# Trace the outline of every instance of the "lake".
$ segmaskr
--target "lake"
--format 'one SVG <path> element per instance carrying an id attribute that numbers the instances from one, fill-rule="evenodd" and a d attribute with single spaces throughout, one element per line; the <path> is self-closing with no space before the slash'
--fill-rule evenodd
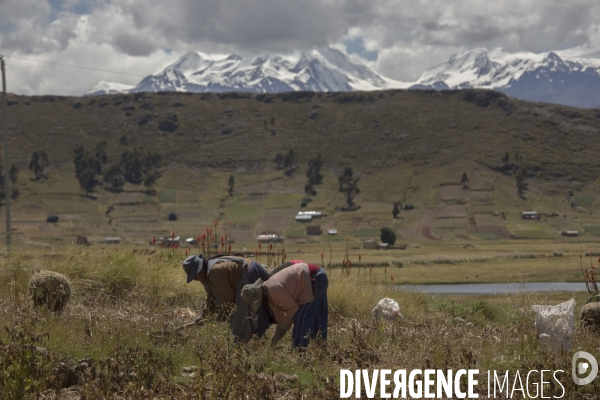
<path id="1" fill-rule="evenodd" d="M 566 292 L 587 291 L 586 286 L 584 282 L 528 282 L 523 284 L 515 283 L 486 283 L 464 284 L 445 284 L 423 285 L 405 285 L 397 286 L 398 290 L 422 292 L 432 294 L 436 293 L 455 294 L 505 294 L 521 292 L 537 292 L 560 291 Z"/>

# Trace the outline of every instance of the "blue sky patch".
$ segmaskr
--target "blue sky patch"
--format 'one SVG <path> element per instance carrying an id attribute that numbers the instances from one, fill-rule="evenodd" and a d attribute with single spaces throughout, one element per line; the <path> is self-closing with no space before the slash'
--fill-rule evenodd
<path id="1" fill-rule="evenodd" d="M 378 57 L 378 51 L 367 51 L 365 47 L 363 37 L 357 37 L 355 38 L 349 39 L 344 42 L 347 54 L 357 54 L 366 59 L 370 61 L 375 61 Z"/>

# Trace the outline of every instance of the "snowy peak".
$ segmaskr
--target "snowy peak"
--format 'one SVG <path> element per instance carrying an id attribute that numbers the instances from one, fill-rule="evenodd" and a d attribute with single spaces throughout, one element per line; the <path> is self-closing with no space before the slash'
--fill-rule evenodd
<path id="1" fill-rule="evenodd" d="M 101 81 L 88 92 L 85 93 L 86 95 L 91 94 L 97 95 L 108 94 L 116 94 L 126 92 L 133 88 L 133 85 L 128 85 L 103 81 Z"/>
<path id="2" fill-rule="evenodd" d="M 539 54 L 523 52 L 517 53 L 508 53 L 500 49 L 475 49 L 459 55 L 453 55 L 445 62 L 426 71 L 412 87 L 418 89 L 441 89 L 484 88 L 502 91 L 514 97 L 530 100 L 555 103 L 581 107 L 600 107 L 600 60 L 575 57 L 576 51 L 552 52 Z"/>
<path id="3" fill-rule="evenodd" d="M 235 91 L 255 92 L 314 91 L 326 92 L 332 91 L 373 90 L 408 86 L 408 84 L 387 79 L 378 74 L 365 65 L 354 62 L 344 53 L 332 48 L 323 48 L 289 55 L 263 55 L 248 61 L 238 54 L 222 55 L 211 55 L 195 51 L 186 53 L 173 63 L 157 73 L 146 77 L 136 86 L 125 91 L 134 92 L 180 91 L 190 92 L 212 92 Z"/>

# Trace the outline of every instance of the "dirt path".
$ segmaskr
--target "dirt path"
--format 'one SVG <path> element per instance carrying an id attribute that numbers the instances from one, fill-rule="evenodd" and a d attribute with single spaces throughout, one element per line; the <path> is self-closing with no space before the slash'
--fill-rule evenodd
<path id="1" fill-rule="evenodd" d="M 431 209 L 426 212 L 421 224 L 421 235 L 426 238 L 433 240 L 441 240 L 441 239 L 433 236 L 431 232 L 432 226 L 437 212 L 435 209 Z"/>

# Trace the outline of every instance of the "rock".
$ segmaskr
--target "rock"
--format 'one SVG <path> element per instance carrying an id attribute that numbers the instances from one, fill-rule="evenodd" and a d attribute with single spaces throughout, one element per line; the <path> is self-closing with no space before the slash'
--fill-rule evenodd
<path id="1" fill-rule="evenodd" d="M 54 375 L 55 383 L 57 383 L 61 389 L 71 387 L 77 384 L 78 380 L 76 372 L 74 368 L 64 362 L 60 362 L 59 364 L 54 367 Z"/>
<path id="2" fill-rule="evenodd" d="M 583 325 L 593 330 L 600 332 L 600 302 L 591 302 L 586 304 L 581 308 L 580 315 L 580 319 Z"/>
<path id="3" fill-rule="evenodd" d="M 473 328 L 474 326 L 474 324 L 470 322 L 469 322 L 465 324 L 465 327 L 468 328 Z"/>
<path id="4" fill-rule="evenodd" d="M 174 122 L 170 120 L 166 119 L 159 123 L 158 128 L 159 130 L 169 132 L 173 132 L 177 130 L 178 129 L 178 125 Z"/>
<path id="5" fill-rule="evenodd" d="M 58 312 L 62 311 L 66 307 L 71 295 L 71 286 L 67 276 L 51 271 L 43 270 L 33 275 L 29 283 L 29 291 L 35 306 L 44 306 L 51 310 Z"/>
<path id="6" fill-rule="evenodd" d="M 142 126 L 146 124 L 151 120 L 152 116 L 151 114 L 146 114 L 143 116 L 139 117 L 137 122 L 138 126 Z"/>
<path id="7" fill-rule="evenodd" d="M 168 113 L 164 116 L 164 120 L 168 120 L 173 122 L 177 122 L 178 120 L 178 118 L 176 114 L 174 113 Z"/>

